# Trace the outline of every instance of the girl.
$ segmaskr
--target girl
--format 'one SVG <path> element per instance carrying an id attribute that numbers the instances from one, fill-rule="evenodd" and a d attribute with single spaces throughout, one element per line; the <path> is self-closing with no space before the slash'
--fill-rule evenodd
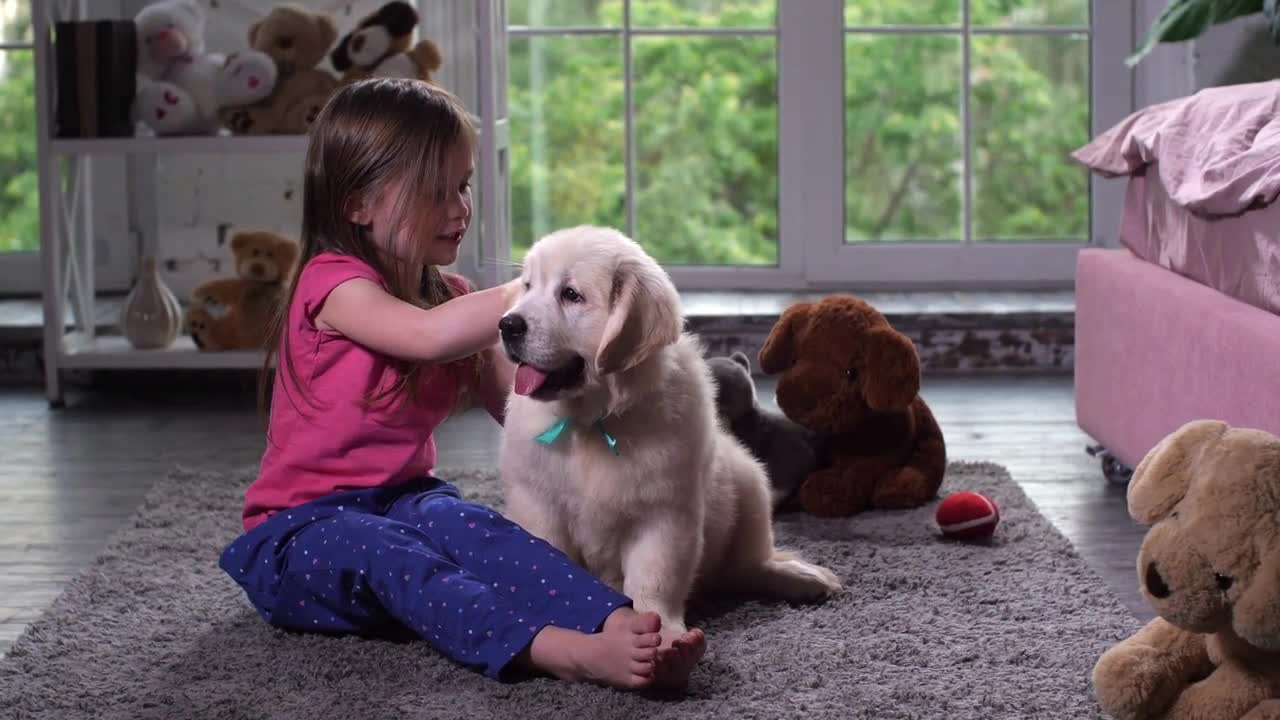
<path id="1" fill-rule="evenodd" d="M 545 672 L 563 679 L 592 680 L 624 688 L 684 685 L 706 642 L 701 632 L 663 633 L 657 615 L 633 611 L 631 601 L 491 509 L 464 502 L 451 484 L 430 475 L 436 456 L 432 432 L 466 394 L 473 394 L 500 423 L 513 367 L 496 349 L 499 319 L 519 293 L 519 281 L 477 292 L 437 268 L 454 263 L 471 215 L 470 179 L 475 131 L 452 95 L 421 80 L 375 79 L 348 85 L 334 94 L 311 128 L 304 183 L 301 267 L 290 287 L 267 362 L 278 355 L 269 416 L 268 443 L 257 478 L 244 495 L 243 534 L 224 550 L 219 565 L 241 586 L 265 622 L 300 631 L 370 634 L 390 627 L 407 627 L 452 659 L 497 678 L 516 670 Z"/>

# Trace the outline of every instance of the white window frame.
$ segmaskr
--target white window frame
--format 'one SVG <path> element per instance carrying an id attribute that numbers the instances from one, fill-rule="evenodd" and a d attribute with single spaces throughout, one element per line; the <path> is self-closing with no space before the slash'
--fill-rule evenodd
<path id="1" fill-rule="evenodd" d="M 102 157 L 94 160 L 88 173 L 89 184 L 82 192 L 82 200 L 92 207 L 95 247 L 89 255 L 95 272 L 92 286 L 98 291 L 113 292 L 126 291 L 134 279 L 138 258 L 137 233 L 130 228 L 128 208 L 130 167 L 128 160 L 118 157 Z M 0 296 L 33 295 L 41 293 L 46 273 L 38 247 L 30 252 L 0 254 Z M 32 17 L 39 11 L 49 13 L 49 17 L 80 17 L 86 19 L 105 19 L 125 17 L 121 0 L 29 0 Z M 54 88 L 36 84 L 34 102 L 52 108 Z M 0 52 L 18 51 L 37 52 L 33 43 L 0 43 Z M 59 163 L 65 161 L 44 150 L 37 154 L 37 162 Z M 45 139 L 37 137 L 38 146 L 45 143 Z M 43 132 L 37 123 L 37 133 Z M 52 48 L 52 29 L 49 42 Z"/>
<path id="2" fill-rule="evenodd" d="M 529 28 L 507 27 L 507 37 L 583 35 L 613 35 L 622 37 L 623 51 L 627 197 L 626 232 L 634 228 L 634 189 L 631 37 L 648 35 L 773 36 L 777 38 L 779 171 L 778 262 L 774 267 L 668 265 L 668 271 L 681 289 L 817 289 L 840 288 L 881 289 L 1069 287 L 1073 281 L 1076 253 L 1089 245 L 1115 246 L 1122 199 L 1114 184 L 1090 177 L 1091 210 L 1089 239 L 1083 242 L 897 242 L 845 243 L 844 141 L 844 41 L 848 31 L 872 31 L 883 34 L 945 33 L 961 38 L 965 79 L 961 103 L 965 143 L 965 225 L 968 232 L 972 201 L 968 141 L 968 74 L 970 41 L 974 34 L 997 33 L 1059 34 L 1060 28 L 993 28 L 967 32 L 970 0 L 962 0 L 962 23 L 958 26 L 845 28 L 843 0 L 779 1 L 776 28 L 639 29 L 630 27 L 630 0 L 622 0 L 624 22 L 621 27 Z M 1096 135 L 1129 114 L 1133 108 L 1133 76 L 1123 62 L 1134 41 L 1134 10 L 1131 3 L 1092 0 L 1090 26 L 1070 29 L 1089 36 L 1091 89 L 1090 135 Z"/>

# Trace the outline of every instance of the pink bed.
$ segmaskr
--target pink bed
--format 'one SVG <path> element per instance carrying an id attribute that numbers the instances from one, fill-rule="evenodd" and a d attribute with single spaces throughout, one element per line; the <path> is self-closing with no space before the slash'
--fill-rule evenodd
<path id="1" fill-rule="evenodd" d="M 1280 219 L 1280 81 L 1205 90 L 1195 95 L 1140 110 L 1075 153 L 1075 157 L 1098 174 L 1129 177 L 1121 229 L 1123 248 L 1083 250 L 1078 259 L 1076 282 L 1076 406 L 1079 425 L 1121 462 L 1133 467 L 1162 437 L 1191 419 L 1214 418 L 1280 433 Z"/>
<path id="2" fill-rule="evenodd" d="M 1273 313 L 1280 313 L 1280 202 L 1237 215 L 1207 218 L 1191 211 L 1173 201 L 1156 172 L 1132 176 L 1128 183 L 1120 234 L 1121 243 L 1140 258 L 1215 289 L 1229 296 Z"/>
<path id="3" fill-rule="evenodd" d="M 1133 256 L 1127 249 L 1095 249 L 1082 250 L 1077 259 L 1074 385 L 1078 425 L 1123 463 L 1134 467 L 1161 438 L 1189 420 L 1214 417 L 1239 426 L 1262 428 L 1280 435 L 1280 317 Z"/>

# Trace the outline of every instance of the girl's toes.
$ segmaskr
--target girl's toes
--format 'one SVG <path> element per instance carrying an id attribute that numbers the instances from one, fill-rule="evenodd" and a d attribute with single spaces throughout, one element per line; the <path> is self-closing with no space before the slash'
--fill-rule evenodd
<path id="1" fill-rule="evenodd" d="M 638 634 L 645 634 L 658 632 L 661 626 L 661 619 L 656 613 L 650 612 L 636 613 L 630 620 L 630 628 L 633 633 Z"/>
<path id="2" fill-rule="evenodd" d="M 648 633 L 646 634 L 639 634 L 634 636 L 634 646 L 638 648 L 654 648 L 660 646 L 662 637 L 660 633 Z"/>

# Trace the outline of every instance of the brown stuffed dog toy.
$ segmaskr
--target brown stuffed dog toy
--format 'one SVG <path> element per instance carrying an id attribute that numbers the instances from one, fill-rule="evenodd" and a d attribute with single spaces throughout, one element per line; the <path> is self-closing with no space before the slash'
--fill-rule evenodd
<path id="1" fill-rule="evenodd" d="M 946 457 L 944 438 L 928 406 L 919 395 L 920 367 L 917 352 L 909 339 L 892 328 L 885 317 L 862 299 L 839 295 L 789 306 L 773 328 L 760 353 L 761 368 L 767 375 L 782 373 L 776 389 L 777 403 L 789 419 L 827 437 L 826 456 L 821 466 L 804 480 L 796 496 L 800 508 L 816 516 L 846 516 L 871 509 L 900 509 L 920 506 L 934 498 L 944 476 Z"/>
<path id="2" fill-rule="evenodd" d="M 1137 466 L 1126 496 L 1132 518 L 1151 526 L 1138 553 L 1137 571 L 1143 596 L 1159 616 L 1132 636 L 1103 653 L 1092 674 L 1095 694 L 1102 709 L 1119 720 L 1146 718 L 1280 719 L 1280 438 L 1259 430 L 1233 428 L 1221 421 L 1198 420 L 1188 423 L 1161 441 Z"/>

